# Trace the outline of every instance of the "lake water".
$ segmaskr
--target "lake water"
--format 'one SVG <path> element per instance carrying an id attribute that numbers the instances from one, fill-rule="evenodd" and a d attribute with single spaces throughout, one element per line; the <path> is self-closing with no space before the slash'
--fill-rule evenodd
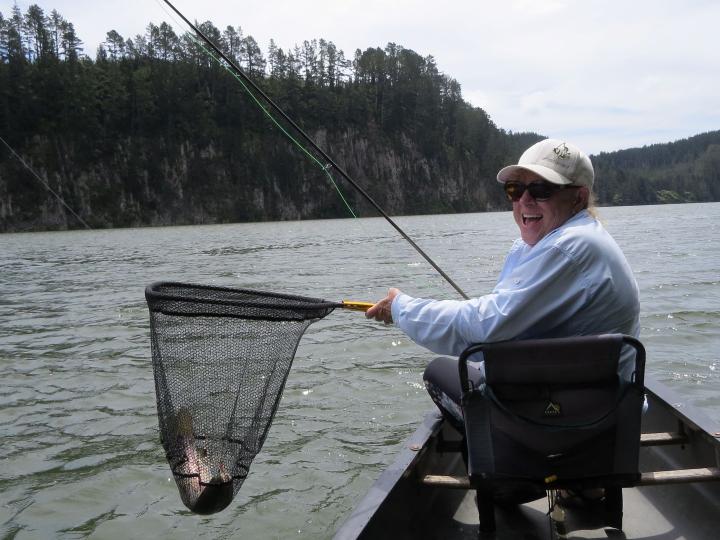
<path id="1" fill-rule="evenodd" d="M 159 443 L 144 287 L 155 280 L 172 280 L 260 289 L 336 299 L 377 300 L 393 285 L 417 296 L 457 298 L 457 294 L 381 219 L 342 220 L 0 235 L 0 532 L 4 538 L 329 538 L 432 405 L 422 386 L 421 373 L 431 355 L 410 342 L 394 328 L 365 320 L 362 314 L 338 310 L 310 328 L 302 339 L 276 419 L 243 487 L 229 508 L 215 516 L 199 517 L 184 510 Z M 720 419 L 720 204 L 601 208 L 601 217 L 629 258 L 642 292 L 641 337 L 648 350 L 648 372 L 667 383 L 715 420 Z M 470 296 L 490 291 L 516 231 L 510 212 L 397 218 L 398 222 Z"/>

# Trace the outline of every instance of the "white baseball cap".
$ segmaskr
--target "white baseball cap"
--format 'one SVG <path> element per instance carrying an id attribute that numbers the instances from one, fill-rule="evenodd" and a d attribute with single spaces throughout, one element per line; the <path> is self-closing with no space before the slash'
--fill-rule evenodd
<path id="1" fill-rule="evenodd" d="M 518 164 L 505 167 L 498 172 L 497 180 L 502 183 L 515 179 L 517 173 L 522 170 L 527 170 L 535 173 L 544 179 L 554 184 L 582 186 L 592 188 L 594 177 L 594 172 L 592 164 L 588 156 L 574 145 L 555 139 L 546 139 L 535 144 L 526 150 L 520 158 Z"/>

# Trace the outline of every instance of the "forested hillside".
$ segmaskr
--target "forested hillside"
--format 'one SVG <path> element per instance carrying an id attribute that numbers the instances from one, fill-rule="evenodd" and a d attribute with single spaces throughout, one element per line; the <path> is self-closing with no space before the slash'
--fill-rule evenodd
<path id="1" fill-rule="evenodd" d="M 713 131 L 670 143 L 653 145 L 601 154 L 592 157 L 598 182 L 597 190 L 602 204 L 613 205 L 650 204 L 682 202 L 720 201 L 720 131 Z"/>
<path id="2" fill-rule="evenodd" d="M 73 25 L 55 11 L 49 14 L 33 5 L 24 14 L 16 7 L 8 14 L 0 14 L 0 134 L 41 177 L 38 181 L 7 148 L 0 144 L 0 231 L 76 228 L 82 226 L 48 190 L 53 189 L 92 227 L 106 227 L 340 217 L 351 215 L 322 168 L 288 140 L 233 76 L 186 35 L 178 35 L 168 24 L 148 25 L 145 33 L 128 39 L 111 30 L 93 59 L 86 55 Z M 524 148 L 541 137 L 534 133 L 512 134 L 497 127 L 483 110 L 464 102 L 458 82 L 439 71 L 435 61 L 395 44 L 355 51 L 351 59 L 329 42 L 319 38 L 285 51 L 271 41 L 266 53 L 238 27 L 219 29 L 207 21 L 200 27 L 390 214 L 482 211 L 508 208 L 494 177 L 499 168 L 516 159 Z M 677 143 L 596 156 L 600 204 L 633 204 L 720 199 L 720 131 Z M 356 215 L 376 215 L 336 174 L 337 183 Z"/>

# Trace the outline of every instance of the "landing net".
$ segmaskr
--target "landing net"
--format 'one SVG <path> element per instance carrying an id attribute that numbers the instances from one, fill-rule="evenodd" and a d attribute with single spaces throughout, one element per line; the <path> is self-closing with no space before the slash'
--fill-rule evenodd
<path id="1" fill-rule="evenodd" d="M 251 462 L 262 447 L 274 416 L 300 339 L 309 325 L 331 313 L 339 304 L 313 298 L 249 290 L 165 282 L 147 286 L 145 293 L 150 313 L 152 355 L 161 441 L 183 502 L 193 513 L 208 514 L 222 510 L 230 503 L 247 476 Z"/>

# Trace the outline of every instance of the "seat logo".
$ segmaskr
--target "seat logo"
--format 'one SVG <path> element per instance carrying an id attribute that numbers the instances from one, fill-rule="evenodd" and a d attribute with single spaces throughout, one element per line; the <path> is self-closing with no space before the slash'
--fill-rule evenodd
<path id="1" fill-rule="evenodd" d="M 546 407 L 543 414 L 547 417 L 557 417 L 561 415 L 561 407 L 559 403 L 555 403 L 550 401 Z"/>

